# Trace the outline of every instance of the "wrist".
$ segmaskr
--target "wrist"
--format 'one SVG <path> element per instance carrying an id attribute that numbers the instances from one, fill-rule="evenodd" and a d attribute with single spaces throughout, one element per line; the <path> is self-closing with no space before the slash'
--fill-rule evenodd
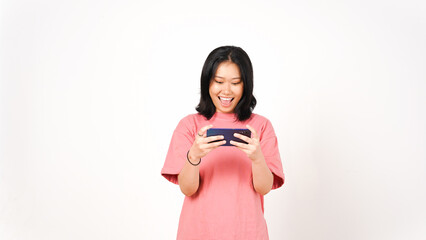
<path id="1" fill-rule="evenodd" d="M 190 161 L 191 159 L 191 162 L 197 162 L 202 158 L 193 153 L 194 152 L 191 148 L 188 153 L 188 157 Z"/>
<path id="2" fill-rule="evenodd" d="M 261 164 L 265 163 L 265 160 L 263 156 L 259 156 L 257 157 L 252 159 L 252 163 L 258 165 L 256 164 Z"/>
<path id="3" fill-rule="evenodd" d="M 201 158 L 198 158 L 191 155 L 191 152 L 192 151 L 188 150 L 187 155 L 187 159 L 190 164 L 194 166 L 198 166 L 201 162 Z"/>

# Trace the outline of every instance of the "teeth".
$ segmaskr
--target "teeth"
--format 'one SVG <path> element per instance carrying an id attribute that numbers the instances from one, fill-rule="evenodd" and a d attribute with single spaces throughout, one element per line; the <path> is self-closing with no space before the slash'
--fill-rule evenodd
<path id="1" fill-rule="evenodd" d="M 228 98 L 220 97 L 220 99 L 227 101 L 233 100 L 231 99 L 233 98 Z"/>

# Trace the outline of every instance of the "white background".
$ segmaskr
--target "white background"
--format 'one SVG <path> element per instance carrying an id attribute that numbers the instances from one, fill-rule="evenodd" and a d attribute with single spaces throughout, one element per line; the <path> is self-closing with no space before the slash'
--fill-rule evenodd
<path id="1" fill-rule="evenodd" d="M 177 186 L 166 181 L 160 174 L 173 130 L 182 117 L 193 112 L 199 98 L 199 79 L 203 63 L 209 52 L 218 46 L 230 44 L 243 47 L 252 59 L 255 76 L 255 92 L 258 102 L 255 112 L 270 119 L 277 133 L 286 179 L 284 187 L 269 193 L 265 199 L 265 214 L 271 239 L 307 240 L 360 239 L 373 240 L 426 239 L 426 3 L 422 1 L 230 1 L 42 1 L 2 0 L 0 9 L 0 240 L 53 239 L 175 239 L 183 196 Z"/>

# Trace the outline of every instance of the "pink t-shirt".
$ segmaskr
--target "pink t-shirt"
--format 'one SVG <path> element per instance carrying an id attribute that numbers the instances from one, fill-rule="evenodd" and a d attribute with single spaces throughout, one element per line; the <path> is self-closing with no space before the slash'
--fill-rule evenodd
<path id="1" fill-rule="evenodd" d="M 200 183 L 198 191 L 190 197 L 185 197 L 180 217 L 177 239 L 225 240 L 229 239 L 260 240 L 268 239 L 267 228 L 263 213 L 263 196 L 257 193 L 254 189 L 252 181 L 251 161 L 244 152 L 233 146 L 222 146 L 213 150 L 204 157 L 200 165 Z M 246 124 L 252 126 L 260 137 L 261 149 L 267 164 L 274 176 L 273 189 L 280 187 L 284 182 L 284 176 L 276 136 L 269 120 L 257 114 L 252 114 L 251 118 L 243 122 L 237 121 L 234 114 L 216 113 L 210 120 L 199 114 L 192 114 L 187 116 L 180 121 L 173 134 L 165 162 L 161 174 L 172 183 L 178 184 L 177 177 L 187 160 L 185 155 L 192 145 L 197 133 L 202 127 L 212 124 L 214 128 L 246 128 Z"/>

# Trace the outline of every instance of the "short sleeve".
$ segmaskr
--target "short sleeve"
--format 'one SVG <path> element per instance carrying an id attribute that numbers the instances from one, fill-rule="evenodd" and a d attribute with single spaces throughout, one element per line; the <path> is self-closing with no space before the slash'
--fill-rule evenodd
<path id="1" fill-rule="evenodd" d="M 185 164 L 187 151 L 189 150 L 193 143 L 194 139 L 194 132 L 193 128 L 196 127 L 192 125 L 190 119 L 189 121 L 190 115 L 181 120 L 176 128 L 173 133 L 172 137 L 163 167 L 161 171 L 162 176 L 168 180 L 173 183 L 178 184 L 177 177 L 184 165 Z"/>
<path id="2" fill-rule="evenodd" d="M 269 168 L 274 175 L 274 179 L 272 189 L 280 188 L 284 183 L 284 176 L 282 164 L 280 155 L 279 150 L 277 138 L 274 131 L 272 125 L 268 119 L 263 127 L 261 136 L 260 141 L 261 148 L 266 162 Z"/>

